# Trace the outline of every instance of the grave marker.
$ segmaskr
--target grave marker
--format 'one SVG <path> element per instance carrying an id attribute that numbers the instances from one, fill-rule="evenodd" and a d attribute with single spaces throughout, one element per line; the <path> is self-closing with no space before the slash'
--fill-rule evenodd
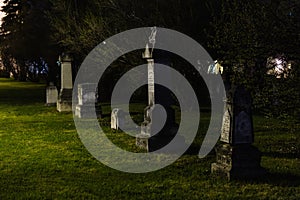
<path id="1" fill-rule="evenodd" d="M 144 111 L 144 121 L 141 126 L 141 133 L 136 136 L 136 145 L 150 152 L 160 149 L 169 143 L 175 136 L 178 130 L 178 126 L 175 122 L 175 111 L 171 108 L 172 102 L 171 94 L 169 90 L 162 86 L 155 84 L 155 78 L 163 78 L 170 82 L 171 78 L 168 73 L 164 74 L 155 73 L 156 69 L 154 60 L 158 63 L 163 64 L 169 66 L 170 54 L 164 51 L 160 50 L 154 50 L 155 39 L 152 38 L 148 41 L 153 43 L 153 47 L 150 52 L 149 48 L 147 43 L 143 57 L 147 60 L 148 66 L 148 105 Z M 161 116 L 161 107 L 154 104 L 158 104 L 164 107 L 167 117 L 165 124 L 162 124 L 162 128 L 160 119 L 154 116 Z"/>
<path id="2" fill-rule="evenodd" d="M 86 83 L 82 84 L 78 84 L 78 104 L 76 105 L 75 112 L 75 116 L 77 116 L 80 118 L 92 118 L 96 116 L 98 118 L 102 117 L 101 116 L 101 109 L 100 105 L 97 104 L 97 84 L 89 83 Z M 95 90 L 96 87 L 96 92 Z M 93 112 L 95 111 L 96 113 Z"/>
<path id="3" fill-rule="evenodd" d="M 49 106 L 56 106 L 57 101 L 58 97 L 58 93 L 57 88 L 54 84 L 53 82 L 50 82 L 49 86 L 46 89 L 46 105 Z"/>
<path id="4" fill-rule="evenodd" d="M 120 109 L 118 108 L 116 108 L 112 110 L 111 117 L 111 129 L 118 130 L 121 128 L 119 127 L 124 127 L 125 121 L 125 113 Z"/>
<path id="5" fill-rule="evenodd" d="M 67 55 L 60 57 L 59 60 L 61 63 L 61 88 L 57 102 L 57 109 L 59 112 L 63 112 L 72 111 L 72 87 L 73 89 L 72 80 L 72 69 L 71 62 L 72 62 L 71 58 Z"/>
<path id="6" fill-rule="evenodd" d="M 243 86 L 238 86 L 230 89 L 225 102 L 225 111 L 223 117 L 223 121 L 221 133 L 221 142 L 223 143 L 216 148 L 216 163 L 212 163 L 211 169 L 212 173 L 225 176 L 230 180 L 235 178 L 250 179 L 262 176 L 266 171 L 260 166 L 261 154 L 259 150 L 256 147 L 252 146 L 254 139 L 251 106 L 251 96 Z"/>

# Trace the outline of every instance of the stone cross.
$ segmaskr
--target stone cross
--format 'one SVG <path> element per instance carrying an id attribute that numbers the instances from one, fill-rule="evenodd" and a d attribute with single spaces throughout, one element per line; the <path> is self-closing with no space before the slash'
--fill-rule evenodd
<path id="1" fill-rule="evenodd" d="M 148 105 L 144 111 L 144 121 L 141 126 L 141 133 L 137 135 L 136 140 L 136 145 L 150 152 L 160 149 L 169 143 L 173 139 L 177 132 L 178 126 L 175 122 L 175 111 L 171 108 L 172 100 L 170 91 L 164 87 L 159 85 L 155 85 L 155 79 L 167 79 L 170 83 L 171 78 L 168 73 L 164 74 L 156 73 L 157 69 L 155 63 L 163 64 L 169 66 L 170 64 L 170 54 L 164 51 L 152 48 L 150 51 L 147 43 L 146 46 L 145 51 L 143 54 L 143 58 L 147 60 L 148 66 L 147 70 L 148 72 Z M 167 118 L 165 124 L 160 125 L 161 121 L 158 117 L 162 114 L 159 106 L 155 105 L 158 104 L 163 106 L 167 114 Z M 155 43 L 156 29 L 152 29 L 152 33 L 149 39 L 149 43 L 152 43 L 153 48 Z"/>

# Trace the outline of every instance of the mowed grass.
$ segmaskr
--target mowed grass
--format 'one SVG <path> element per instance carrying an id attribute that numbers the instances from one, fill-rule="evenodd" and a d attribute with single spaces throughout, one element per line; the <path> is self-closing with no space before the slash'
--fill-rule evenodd
<path id="1" fill-rule="evenodd" d="M 300 141 L 299 137 L 300 131 L 300 124 L 291 124 L 272 119 L 267 119 L 258 116 L 254 116 L 255 136 L 255 145 L 263 152 L 262 165 L 270 172 L 267 176 L 255 181 L 232 181 L 228 183 L 225 179 L 210 175 L 210 166 L 215 160 L 214 151 L 204 159 L 198 159 L 197 151 L 186 154 L 172 165 L 158 171 L 144 174 L 131 174 L 117 171 L 102 164 L 90 155 L 81 142 L 76 131 L 71 113 L 58 113 L 55 107 L 45 107 L 45 86 L 41 84 L 15 82 L 9 79 L 0 79 L 0 199 L 300 199 Z M 111 132 L 109 128 L 109 116 L 110 108 L 105 104 L 103 108 L 106 117 L 100 120 L 109 137 L 116 144 L 125 149 L 135 151 L 134 139 L 120 132 Z M 196 149 L 201 145 L 201 139 L 206 132 L 209 115 L 204 113 L 202 118 L 198 136 L 193 145 Z M 144 105 L 133 105 L 133 112 L 142 111 Z M 132 116 L 140 120 L 141 114 Z"/>

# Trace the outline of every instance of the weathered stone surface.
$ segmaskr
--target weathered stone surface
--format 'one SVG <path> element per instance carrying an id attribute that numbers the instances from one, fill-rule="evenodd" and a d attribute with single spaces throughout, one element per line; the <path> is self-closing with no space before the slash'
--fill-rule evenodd
<path id="1" fill-rule="evenodd" d="M 150 59 L 146 60 L 148 61 L 148 105 L 154 105 L 155 103 L 155 91 L 154 87 L 155 89 L 154 74 L 154 59 Z"/>
<path id="2" fill-rule="evenodd" d="M 97 102 L 97 84 L 91 83 L 85 83 L 83 84 L 79 84 L 78 87 L 78 104 L 76 105 L 75 112 L 75 116 L 79 117 L 80 118 L 96 118 L 94 117 L 101 118 L 101 117 L 102 112 L 101 107 Z"/>
<path id="3" fill-rule="evenodd" d="M 74 88 L 73 87 L 72 80 L 72 62 L 71 58 L 67 55 L 65 56 L 60 58 L 61 64 L 61 88 L 70 89 Z"/>
<path id="4" fill-rule="evenodd" d="M 79 84 L 78 87 L 78 103 L 79 105 L 90 104 L 95 104 L 95 103 L 97 100 L 97 84 L 91 83 L 85 83 L 83 84 Z"/>
<path id="5" fill-rule="evenodd" d="M 233 95 L 233 97 L 229 95 L 226 100 L 225 109 L 223 117 L 223 121 L 221 133 L 221 141 L 227 143 L 234 145 L 241 144 L 249 144 L 253 143 L 254 139 L 253 130 L 252 113 L 251 108 L 251 97 L 249 93 L 241 86 L 237 87 L 230 90 Z"/>
<path id="6" fill-rule="evenodd" d="M 266 173 L 266 170 L 260 166 L 261 156 L 261 152 L 255 147 L 251 145 L 239 145 L 233 146 L 229 144 L 222 144 L 216 148 L 216 158 L 217 156 L 216 163 L 212 163 L 211 169 L 212 173 L 222 176 L 227 177 L 228 180 L 237 179 L 254 179 L 258 178 L 262 176 Z"/>
<path id="7" fill-rule="evenodd" d="M 251 106 L 251 97 L 244 87 L 240 86 L 238 87 L 232 87 L 228 94 L 226 101 L 220 140 L 223 142 L 220 146 L 216 147 L 216 163 L 211 164 L 211 172 L 228 178 L 228 180 L 235 179 L 254 179 L 260 177 L 267 172 L 260 166 L 261 154 L 258 149 L 251 145 L 254 140 Z"/>
<path id="8" fill-rule="evenodd" d="M 91 118 L 89 119 L 96 118 L 101 118 L 102 111 L 100 106 L 96 104 L 85 104 L 83 105 L 76 105 L 75 112 L 75 116 L 77 116 L 79 118 L 87 118 L 85 119 Z"/>
<path id="9" fill-rule="evenodd" d="M 60 91 L 57 103 L 57 110 L 60 112 L 67 112 L 72 111 L 72 89 L 61 89 L 61 91 Z"/>
<path id="10" fill-rule="evenodd" d="M 178 130 L 178 126 L 175 122 L 175 113 L 173 109 L 166 109 L 167 115 L 166 123 L 161 128 L 159 124 L 161 123 L 159 118 L 156 118 L 158 110 L 153 106 L 148 106 L 145 110 L 145 114 L 144 119 L 146 120 L 142 123 L 141 128 L 141 133 L 137 135 L 136 140 L 136 145 L 143 149 L 145 149 L 149 152 L 155 151 L 162 148 L 172 141 L 172 140 L 175 136 Z M 184 137 L 180 142 L 184 143 Z"/>
<path id="11" fill-rule="evenodd" d="M 71 60 L 69 56 L 63 56 L 65 57 L 60 57 L 61 65 L 61 88 L 57 103 L 57 109 L 59 112 L 63 112 L 72 111 L 72 87 L 73 89 L 72 80 L 72 71 Z"/>
<path id="12" fill-rule="evenodd" d="M 124 111 L 120 110 L 122 109 L 116 108 L 112 110 L 111 117 L 111 129 L 118 130 L 121 128 L 119 127 L 124 127 L 125 123 L 125 115 Z"/>
<path id="13" fill-rule="evenodd" d="M 58 98 L 58 91 L 56 87 L 57 86 L 55 86 L 52 84 L 50 85 L 46 88 L 46 105 L 49 106 L 55 106 L 57 102 Z"/>

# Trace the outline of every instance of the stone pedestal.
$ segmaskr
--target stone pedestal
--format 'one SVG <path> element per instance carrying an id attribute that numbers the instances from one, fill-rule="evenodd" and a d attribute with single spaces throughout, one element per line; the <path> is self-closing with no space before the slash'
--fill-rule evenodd
<path id="1" fill-rule="evenodd" d="M 57 104 L 57 110 L 60 112 L 68 112 L 72 111 L 72 89 L 61 89 L 58 97 Z"/>
<path id="2" fill-rule="evenodd" d="M 58 97 L 58 92 L 56 86 L 55 87 L 53 83 L 49 83 L 51 84 L 46 88 L 46 106 L 56 106 L 57 101 Z"/>
<path id="3" fill-rule="evenodd" d="M 60 112 L 67 112 L 72 111 L 72 87 L 73 89 L 72 80 L 72 70 L 71 61 L 70 57 L 66 55 L 67 56 L 61 57 L 60 56 L 61 68 L 61 88 L 58 99 L 57 104 L 57 110 Z"/>
<path id="4" fill-rule="evenodd" d="M 77 116 L 80 118 L 93 118 L 96 116 L 97 118 L 101 118 L 101 108 L 99 104 L 97 104 L 97 85 L 92 83 L 87 83 L 83 84 L 79 84 L 78 87 L 78 104 L 76 105 L 75 112 L 75 116 Z"/>
<path id="5" fill-rule="evenodd" d="M 167 117 L 166 122 L 160 131 L 158 130 L 161 126 L 158 124 L 162 123 L 158 121 L 160 120 L 158 117 L 159 113 L 157 113 L 155 106 L 150 106 L 146 107 L 145 112 L 144 121 L 141 126 L 141 133 L 136 136 L 136 145 L 141 148 L 147 150 L 148 152 L 152 152 L 162 148 L 172 141 L 172 140 L 175 136 L 178 130 L 178 126 L 175 122 L 175 113 L 173 109 L 168 109 L 167 107 L 166 111 Z M 184 140 L 182 137 L 182 142 L 184 142 Z"/>
<path id="6" fill-rule="evenodd" d="M 227 94 L 221 134 L 221 142 L 220 146 L 216 147 L 216 163 L 212 163 L 211 170 L 212 173 L 224 176 L 228 178 L 228 180 L 235 179 L 254 179 L 262 176 L 266 172 L 260 165 L 261 157 L 261 153 L 256 147 L 252 146 L 254 140 L 253 127 L 251 108 L 251 96 L 242 85 L 238 87 L 232 87 Z"/>
<path id="7" fill-rule="evenodd" d="M 255 147 L 251 145 L 245 145 L 247 144 L 233 146 L 229 144 L 220 144 L 216 149 L 216 163 L 212 163 L 211 169 L 212 173 L 225 177 L 229 180 L 236 179 L 253 179 L 261 177 L 266 173 L 266 170 L 260 166 L 261 156 L 261 152 Z"/>

